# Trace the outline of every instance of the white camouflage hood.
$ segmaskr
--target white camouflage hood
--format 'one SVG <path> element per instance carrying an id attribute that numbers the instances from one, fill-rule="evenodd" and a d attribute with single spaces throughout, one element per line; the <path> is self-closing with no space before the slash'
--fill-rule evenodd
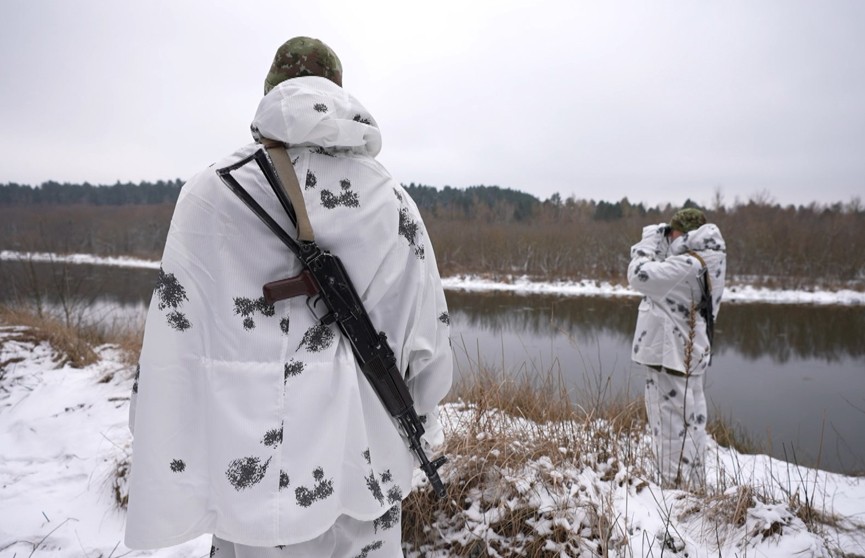
<path id="1" fill-rule="evenodd" d="M 374 157 L 381 151 L 381 135 L 376 122 L 360 102 L 342 88 L 325 78 L 310 76 L 286 80 L 278 85 L 262 98 L 251 126 L 254 138 L 264 137 L 294 146 L 315 146 L 326 148 L 347 149 Z"/>

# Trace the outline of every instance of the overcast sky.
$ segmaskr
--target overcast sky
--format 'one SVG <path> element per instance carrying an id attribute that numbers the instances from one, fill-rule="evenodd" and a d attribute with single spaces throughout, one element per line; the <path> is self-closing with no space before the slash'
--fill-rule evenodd
<path id="1" fill-rule="evenodd" d="M 784 204 L 847 202 L 865 192 L 865 0 L 585 1 L 440 0 L 436 2 L 380 1 L 297 2 L 286 0 L 209 1 L 199 0 L 0 0 L 0 182 L 38 184 L 47 180 L 95 183 L 186 178 L 250 140 L 248 127 L 261 96 L 263 80 L 277 46 L 294 35 L 319 37 L 336 51 L 344 65 L 344 86 L 370 110 L 382 129 L 384 144 L 380 159 L 400 182 L 460 187 L 482 184 L 518 189 L 545 199 L 554 193 L 586 199 L 679 204 L 688 197 L 709 205 L 719 190 L 726 204 L 758 197 Z"/>

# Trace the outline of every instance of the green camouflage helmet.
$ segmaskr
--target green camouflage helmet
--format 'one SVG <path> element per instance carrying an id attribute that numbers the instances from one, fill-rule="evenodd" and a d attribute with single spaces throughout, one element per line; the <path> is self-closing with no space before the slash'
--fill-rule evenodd
<path id="1" fill-rule="evenodd" d="M 671 229 L 686 233 L 699 228 L 707 222 L 705 215 L 699 209 L 693 208 L 686 208 L 678 211 L 672 218 L 670 224 Z"/>
<path id="2" fill-rule="evenodd" d="M 289 40 L 279 47 L 275 55 L 273 62 L 265 80 L 264 91 L 266 95 L 275 86 L 288 79 L 305 76 L 320 76 L 328 79 L 342 87 L 342 67 L 339 59 L 332 49 L 319 40 L 307 37 L 296 37 Z"/>

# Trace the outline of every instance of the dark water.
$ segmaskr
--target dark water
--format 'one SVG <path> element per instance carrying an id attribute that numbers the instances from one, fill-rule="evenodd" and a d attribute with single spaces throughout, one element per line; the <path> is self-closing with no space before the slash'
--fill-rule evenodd
<path id="1" fill-rule="evenodd" d="M 716 327 L 716 351 L 706 381 L 710 412 L 740 426 L 771 455 L 839 472 L 865 472 L 865 307 L 760 304 L 723 304 Z M 637 298 L 554 297 L 449 292 L 448 296 L 456 357 L 461 372 L 477 369 L 477 362 L 511 373 L 560 373 L 576 398 L 595 397 L 600 393 L 641 395 L 644 369 L 629 360 L 638 302 Z"/>
<path id="2" fill-rule="evenodd" d="M 726 303 L 722 306 L 716 329 L 716 352 L 706 381 L 710 412 L 744 428 L 756 442 L 765 444 L 767 454 L 839 472 L 865 472 L 865 307 Z M 513 374 L 560 374 L 576 400 L 602 393 L 641 395 L 644 370 L 629 359 L 638 299 L 632 298 L 529 296 L 448 292 L 455 360 L 459 374 L 471 374 L 481 362 L 487 367 Z M 53 309 L 89 310 L 89 318 L 107 326 L 142 323 L 157 271 L 97 266 L 0 262 L 0 303 L 18 298 L 32 301 L 38 291 L 43 304 Z M 56 294 L 65 291 L 65 305 Z"/>

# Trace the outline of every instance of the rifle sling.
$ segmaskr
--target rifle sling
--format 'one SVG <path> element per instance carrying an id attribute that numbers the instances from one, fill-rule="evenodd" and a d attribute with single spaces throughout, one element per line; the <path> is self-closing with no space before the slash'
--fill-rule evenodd
<path id="1" fill-rule="evenodd" d="M 314 233 L 307 212 L 301 189 L 290 157 L 287 151 L 287 145 L 281 142 L 267 138 L 261 138 L 260 142 L 267 152 L 273 164 L 283 191 L 288 197 L 291 207 L 293 207 L 296 219 L 297 239 L 302 242 L 309 242 L 314 241 Z"/>
<path id="2" fill-rule="evenodd" d="M 253 154 L 230 166 L 216 170 L 217 174 L 228 187 L 251 211 L 257 215 L 260 219 L 291 252 L 300 259 L 302 259 L 302 248 L 268 213 L 238 182 L 230 173 L 254 160 L 267 175 L 266 157 L 262 151 L 258 150 Z"/>
<path id="3" fill-rule="evenodd" d="M 709 275 L 709 271 L 704 259 L 695 251 L 686 252 L 697 259 L 700 263 L 702 267 L 701 295 L 700 308 L 706 323 L 706 330 L 710 345 L 711 346 L 713 342 L 714 326 L 714 310 L 712 301 L 711 282 Z"/>

